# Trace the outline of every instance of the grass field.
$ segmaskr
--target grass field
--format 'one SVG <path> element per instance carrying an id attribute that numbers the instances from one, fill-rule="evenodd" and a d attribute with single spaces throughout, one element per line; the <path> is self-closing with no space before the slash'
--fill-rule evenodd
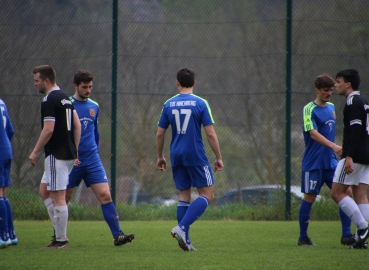
<path id="1" fill-rule="evenodd" d="M 318 245 L 314 247 L 297 247 L 298 229 L 298 222 L 250 221 L 199 221 L 195 222 L 191 228 L 190 236 L 193 244 L 198 250 L 191 252 L 183 252 L 178 246 L 176 240 L 169 235 L 170 230 L 176 225 L 176 221 L 134 221 L 122 222 L 123 228 L 126 233 L 135 233 L 135 239 L 132 243 L 117 247 L 113 246 L 112 237 L 106 223 L 102 221 L 71 221 L 68 226 L 69 248 L 57 250 L 45 248 L 51 238 L 52 232 L 50 221 L 19 221 L 15 223 L 19 244 L 0 251 L 0 261 L 1 269 L 153 269 L 369 269 L 369 250 L 351 250 L 340 244 L 340 222 L 316 221 L 311 222 L 309 231 L 311 239 Z"/>

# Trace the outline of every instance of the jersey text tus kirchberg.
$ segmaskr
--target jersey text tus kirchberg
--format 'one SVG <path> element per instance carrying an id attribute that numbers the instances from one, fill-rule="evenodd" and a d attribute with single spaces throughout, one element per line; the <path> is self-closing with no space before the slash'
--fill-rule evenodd
<path id="1" fill-rule="evenodd" d="M 170 102 L 170 107 L 186 106 L 196 106 L 196 101 L 190 100 L 188 101 L 178 101 Z"/>

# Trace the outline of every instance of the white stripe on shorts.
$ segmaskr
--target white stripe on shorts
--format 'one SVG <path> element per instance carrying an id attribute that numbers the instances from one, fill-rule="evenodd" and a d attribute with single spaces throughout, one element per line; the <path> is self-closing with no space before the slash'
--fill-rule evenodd
<path id="1" fill-rule="evenodd" d="M 210 186 L 212 185 L 212 180 L 211 173 L 209 171 L 209 167 L 207 166 L 205 166 L 203 167 L 207 181 L 207 185 Z"/>

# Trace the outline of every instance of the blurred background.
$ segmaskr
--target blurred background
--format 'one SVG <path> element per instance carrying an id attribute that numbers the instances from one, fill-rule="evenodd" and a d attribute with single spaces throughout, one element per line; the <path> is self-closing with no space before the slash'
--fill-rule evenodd
<path id="1" fill-rule="evenodd" d="M 362 79 L 360 89 L 368 98 L 369 0 L 292 0 L 292 25 L 291 114 L 286 116 L 286 75 L 287 0 L 194 0 L 190 1 L 172 0 L 134 0 L 118 1 L 118 30 L 113 33 L 113 1 L 107 0 L 2 0 L 0 4 L 0 97 L 6 103 L 16 132 L 13 140 L 12 185 L 9 197 L 24 206 L 35 200 L 43 207 L 37 193 L 43 170 L 43 159 L 41 155 L 35 168 L 27 161 L 41 131 L 40 108 L 42 97 L 33 85 L 33 67 L 47 63 L 56 70 L 58 86 L 69 95 L 74 94 L 73 77 L 76 71 L 87 68 L 95 77 L 91 98 L 100 104 L 100 155 L 110 181 L 115 181 L 116 204 L 133 206 L 146 204 L 164 206 L 176 204 L 176 194 L 170 167 L 163 173 L 156 169 L 156 155 L 155 138 L 159 116 L 164 102 L 178 92 L 175 83 L 177 71 L 183 67 L 192 68 L 196 74 L 194 93 L 208 100 L 215 120 L 214 126 L 218 136 L 225 166 L 224 171 L 215 173 L 216 198 L 219 202 L 232 190 L 238 194 L 237 201 L 246 202 L 239 196 L 242 188 L 269 185 L 284 188 L 286 181 L 286 165 L 291 167 L 291 185 L 300 186 L 301 163 L 304 147 L 302 131 L 302 108 L 315 98 L 314 81 L 319 74 L 327 73 L 334 77 L 340 69 L 355 68 L 360 72 Z M 74 194 L 73 203 L 80 206 L 92 207 L 98 205 L 91 190 L 81 185 Z M 342 144 L 342 115 L 344 99 L 334 94 L 331 100 L 336 106 L 337 123 L 336 142 Z M 286 164 L 286 122 L 291 122 L 291 163 Z M 117 109 L 112 111 L 112 79 L 116 73 L 117 78 L 116 99 Z M 116 71 L 112 69 L 114 34 L 118 39 Z M 33 209 L 20 208 L 14 218 L 40 218 L 31 214 L 22 216 Z M 169 163 L 170 132 L 167 132 L 165 152 Z M 205 141 L 210 164 L 214 164 L 214 155 Z M 116 152 L 116 162 L 112 164 L 112 144 Z M 116 119 L 116 133 L 112 134 L 112 119 Z M 48 214 L 42 209 L 42 217 Z M 113 170 L 115 177 L 110 179 Z"/>

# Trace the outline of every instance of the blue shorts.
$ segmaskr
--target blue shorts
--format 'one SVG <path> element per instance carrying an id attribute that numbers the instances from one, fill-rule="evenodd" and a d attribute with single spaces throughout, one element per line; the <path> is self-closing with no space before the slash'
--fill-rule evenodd
<path id="1" fill-rule="evenodd" d="M 10 159 L 8 160 L 0 160 L 0 188 L 4 188 L 9 186 L 13 183 L 12 182 L 10 175 L 11 163 L 12 160 Z"/>
<path id="2" fill-rule="evenodd" d="M 86 186 L 89 187 L 93 184 L 104 183 L 109 181 L 107 177 L 106 172 L 99 157 L 95 160 L 87 162 L 88 161 L 81 161 L 81 164 L 78 166 L 74 166 L 71 173 L 69 175 L 69 181 L 67 189 L 77 187 L 80 183 L 82 179 L 83 179 Z"/>
<path id="3" fill-rule="evenodd" d="M 325 169 L 318 169 L 316 170 L 302 172 L 301 188 L 301 192 L 306 193 L 310 193 L 318 195 L 320 194 L 320 191 L 324 183 L 331 189 L 335 170 Z"/>
<path id="4" fill-rule="evenodd" d="M 184 190 L 188 189 L 192 187 L 204 187 L 214 185 L 214 180 L 210 165 L 209 164 L 204 166 L 178 166 L 172 167 L 172 172 L 174 180 L 177 190 Z"/>

